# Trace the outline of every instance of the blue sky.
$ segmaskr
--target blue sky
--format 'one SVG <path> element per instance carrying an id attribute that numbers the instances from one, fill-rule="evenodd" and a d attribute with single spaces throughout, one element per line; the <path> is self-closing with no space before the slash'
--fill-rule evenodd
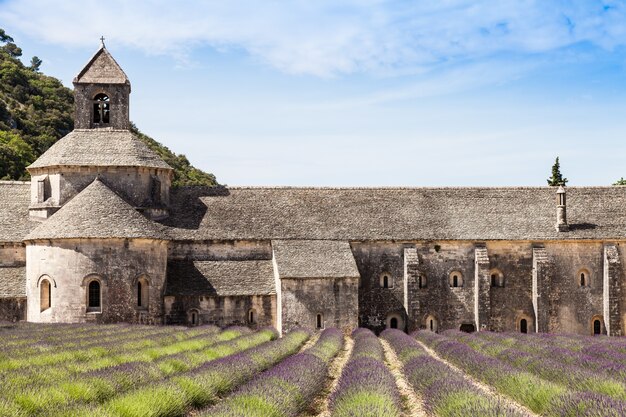
<path id="1" fill-rule="evenodd" d="M 115 1 L 48 2 L 41 0 L 0 0 L 0 24 L 23 49 L 25 62 L 35 54 L 44 60 L 42 70 L 71 86 L 71 80 L 98 48 L 100 35 L 105 35 L 107 47 L 132 80 L 131 118 L 140 129 L 179 153 L 185 153 L 194 165 L 215 174 L 220 182 L 230 185 L 407 186 L 491 186 L 544 185 L 557 154 L 570 185 L 608 185 L 626 174 L 626 1 L 398 1 L 362 0 L 185 2 L 159 1 Z"/>

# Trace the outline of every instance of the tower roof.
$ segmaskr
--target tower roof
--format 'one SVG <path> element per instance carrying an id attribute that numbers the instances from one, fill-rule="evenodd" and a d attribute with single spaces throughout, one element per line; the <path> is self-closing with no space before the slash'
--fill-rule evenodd
<path id="1" fill-rule="evenodd" d="M 76 129 L 58 141 L 27 168 L 31 169 L 56 166 L 137 166 L 150 168 L 173 169 L 143 142 L 128 130 L 96 129 Z"/>
<path id="2" fill-rule="evenodd" d="M 28 234 L 24 240 L 87 238 L 103 239 L 110 238 L 134 238 L 163 239 L 162 226 L 151 221 L 142 215 L 102 182 L 99 178 L 95 180 L 51 217 Z"/>
<path id="3" fill-rule="evenodd" d="M 103 44 L 98 51 L 93 56 L 77 76 L 73 80 L 74 83 L 95 84 L 131 84 L 127 76 L 119 65 L 108 51 Z"/>

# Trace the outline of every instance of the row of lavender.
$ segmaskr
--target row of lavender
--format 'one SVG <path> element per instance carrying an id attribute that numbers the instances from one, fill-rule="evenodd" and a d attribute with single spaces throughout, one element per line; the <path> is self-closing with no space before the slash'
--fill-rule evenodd
<path id="1" fill-rule="evenodd" d="M 38 395 L 30 395 L 31 390 L 38 393 L 45 390 L 49 396 L 62 397 L 54 392 L 65 386 L 73 387 L 73 382 L 82 376 L 92 374 L 101 369 L 116 367 L 129 364 L 152 366 L 165 375 L 170 373 L 172 361 L 184 355 L 190 366 L 202 361 L 206 357 L 212 355 L 215 343 L 226 342 L 244 335 L 250 335 L 250 330 L 243 328 L 232 328 L 221 332 L 215 328 L 207 328 L 187 334 L 182 337 L 178 334 L 171 338 L 159 333 L 144 336 L 142 344 L 121 340 L 105 341 L 97 347 L 88 347 L 83 350 L 73 348 L 66 351 L 61 350 L 50 355 L 55 361 L 46 360 L 39 356 L 25 356 L 16 358 L 4 365 L 12 364 L 9 368 L 0 372 L 0 382 L 3 388 L 0 393 L 0 398 L 14 398 L 18 395 L 37 399 Z M 250 337 L 254 339 L 259 338 L 263 341 L 273 336 L 271 331 L 265 331 Z M 23 364 L 18 368 L 14 368 L 14 363 Z"/>
<path id="2" fill-rule="evenodd" d="M 390 329 L 383 332 L 381 336 L 389 342 L 402 364 L 405 377 L 422 400 L 427 412 L 431 415 L 440 417 L 457 416 L 477 416 L 494 417 L 498 416 L 515 417 L 524 415 L 515 409 L 508 406 L 498 399 L 480 390 L 460 373 L 432 356 L 412 337 L 399 330 Z"/>
<path id="3" fill-rule="evenodd" d="M 623 402 L 624 390 L 619 381 L 599 376 L 571 363 L 567 364 L 566 354 L 561 362 L 550 356 L 512 348 L 509 341 L 500 345 L 492 340 L 498 336 L 490 335 L 469 335 L 459 332 L 446 332 L 442 335 L 422 331 L 413 335 L 419 340 L 433 348 L 438 354 L 477 379 L 491 386 L 500 393 L 509 397 L 539 414 L 549 416 L 626 416 L 626 403 Z M 551 338 L 543 338 L 537 346 L 539 352 Z M 519 339 L 532 338 L 523 334 Z"/>
<path id="4" fill-rule="evenodd" d="M 160 391 L 173 392 L 163 388 L 169 384 L 176 383 L 190 391 L 194 390 L 192 383 L 186 383 L 189 374 L 197 373 L 223 358 L 233 358 L 238 365 L 245 365 L 245 361 L 237 361 L 237 353 L 244 351 L 256 356 L 255 347 L 268 346 L 275 342 L 268 342 L 278 335 L 270 329 L 252 333 L 247 329 L 238 328 L 219 332 L 215 329 L 194 330 L 193 336 L 185 338 L 175 338 L 174 343 L 158 346 L 149 342 L 146 349 L 140 349 L 141 344 L 133 346 L 138 350 L 134 353 L 140 359 L 84 372 L 76 372 L 67 380 L 67 368 L 60 366 L 62 380 L 48 384 L 35 380 L 35 385 L 21 392 L 5 391 L 4 382 L 0 401 L 0 415 L 7 416 L 36 415 L 66 415 L 70 416 L 91 415 L 154 415 L 132 411 L 139 404 L 148 404 L 148 408 L 167 409 L 177 403 L 176 399 L 184 398 L 179 395 L 172 401 Z M 308 333 L 300 331 L 277 342 L 278 359 L 264 362 L 255 356 L 254 361 L 265 367 L 269 366 L 291 353 L 309 337 Z M 57 368 L 41 366 L 38 370 L 44 375 L 57 373 Z M 250 375 L 259 370 L 258 366 L 245 372 L 239 367 L 239 374 Z M 9 375 L 2 382 L 11 381 L 16 375 Z M 226 378 L 230 381 L 234 373 L 230 372 Z M 126 351 L 125 359 L 134 355 Z M 132 395 L 136 395 L 142 401 L 135 401 Z M 157 415 L 177 415 L 165 412 Z M 182 407 L 186 407 L 190 404 L 186 402 Z M 192 378 L 194 383 L 199 378 Z M 109 346 L 115 351 L 115 346 Z M 132 406 L 129 410 L 127 404 Z"/>
<path id="5" fill-rule="evenodd" d="M 355 330 L 352 334 L 354 341 L 354 347 L 350 358 L 344 368 L 335 390 L 332 394 L 330 401 L 331 417 L 397 417 L 401 415 L 400 396 L 393 376 L 384 361 L 384 351 L 380 340 L 369 330 L 361 328 Z"/>
<path id="6" fill-rule="evenodd" d="M 327 376 L 330 363 L 340 350 L 343 344 L 343 336 L 339 330 L 333 328 L 324 330 L 317 342 L 310 348 L 296 355 L 290 357 L 273 368 L 261 374 L 235 392 L 231 397 L 205 412 L 202 416 L 221 417 L 295 417 L 307 407 L 315 396 L 321 392 Z"/>

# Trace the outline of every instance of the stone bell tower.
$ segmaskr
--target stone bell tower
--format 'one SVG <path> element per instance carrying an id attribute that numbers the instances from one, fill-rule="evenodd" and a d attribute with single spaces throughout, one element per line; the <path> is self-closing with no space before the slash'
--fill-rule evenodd
<path id="1" fill-rule="evenodd" d="M 130 81 L 124 72 L 108 51 L 102 41 L 102 46 L 91 59 L 81 72 L 74 78 L 73 83 L 75 90 L 75 129 L 111 128 L 118 130 L 124 130 L 129 128 L 129 97 L 131 90 Z"/>
<path id="2" fill-rule="evenodd" d="M 168 216 L 169 195 L 173 169 L 156 153 L 130 130 L 129 111 L 130 80 L 103 44 L 73 80 L 75 91 L 75 129 L 57 142 L 27 168 L 31 176 L 31 202 L 29 209 L 31 219 L 47 219 L 98 178 L 136 209 L 154 220 Z"/>

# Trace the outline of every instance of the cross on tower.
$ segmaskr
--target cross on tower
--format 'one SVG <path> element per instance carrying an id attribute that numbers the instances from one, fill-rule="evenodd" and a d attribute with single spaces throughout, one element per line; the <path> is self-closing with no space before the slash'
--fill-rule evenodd
<path id="1" fill-rule="evenodd" d="M 100 36 L 102 37 L 100 39 L 103 47 L 105 46 L 104 41 L 105 40 L 104 36 Z"/>

